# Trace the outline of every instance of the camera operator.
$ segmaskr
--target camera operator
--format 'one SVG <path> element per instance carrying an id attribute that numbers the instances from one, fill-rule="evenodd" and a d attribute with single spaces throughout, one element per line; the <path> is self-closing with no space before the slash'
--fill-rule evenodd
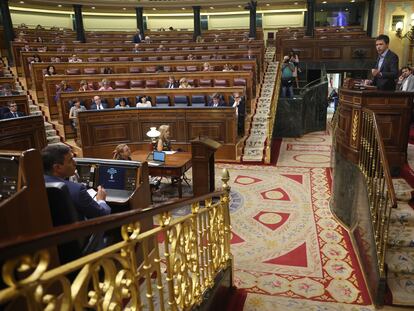
<path id="1" fill-rule="evenodd" d="M 293 98 L 293 83 L 294 79 L 293 74 L 295 70 L 295 66 L 294 65 L 291 61 L 289 56 L 284 56 L 284 57 L 282 65 L 282 77 L 281 81 L 282 87 L 282 91 L 281 95 L 282 97 L 286 97 Z"/>

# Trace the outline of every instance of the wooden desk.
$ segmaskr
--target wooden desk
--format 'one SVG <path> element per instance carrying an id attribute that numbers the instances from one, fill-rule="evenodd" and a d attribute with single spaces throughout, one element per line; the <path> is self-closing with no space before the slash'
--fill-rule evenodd
<path id="1" fill-rule="evenodd" d="M 191 153 L 187 152 L 178 152 L 166 155 L 166 160 L 164 165 L 154 166 L 148 165 L 149 169 L 149 175 L 153 176 L 176 177 L 178 181 L 178 188 L 179 198 L 183 197 L 182 196 L 182 177 L 185 172 L 192 166 L 192 157 Z M 144 150 L 136 150 L 131 155 L 132 160 L 143 162 L 145 162 L 148 156 L 149 152 Z"/>

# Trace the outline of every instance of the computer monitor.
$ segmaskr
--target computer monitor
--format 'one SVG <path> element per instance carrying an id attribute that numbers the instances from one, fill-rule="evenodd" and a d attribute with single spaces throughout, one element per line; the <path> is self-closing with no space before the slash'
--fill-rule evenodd
<path id="1" fill-rule="evenodd" d="M 98 185 L 100 185 L 107 189 L 119 189 L 121 190 L 125 189 L 125 174 L 126 168 L 124 167 L 108 165 L 100 165 L 98 171 Z"/>

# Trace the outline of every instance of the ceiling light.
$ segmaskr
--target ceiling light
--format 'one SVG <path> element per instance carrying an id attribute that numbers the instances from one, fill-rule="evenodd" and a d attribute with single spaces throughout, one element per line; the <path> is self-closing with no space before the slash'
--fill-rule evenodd
<path id="1" fill-rule="evenodd" d="M 210 6 L 210 9 L 214 9 L 214 7 L 212 6 Z"/>
<path id="2" fill-rule="evenodd" d="M 24 1 L 21 1 L 18 3 L 23 4 L 24 4 Z"/>
<path id="3" fill-rule="evenodd" d="M 239 8 L 243 7 L 241 6 L 243 5 L 238 5 Z"/>
<path id="4" fill-rule="evenodd" d="M 349 1 L 352 3 L 353 3 L 356 1 L 354 0 Z"/>
<path id="5" fill-rule="evenodd" d="M 346 8 L 344 9 L 347 11 L 350 9 Z"/>
<path id="6" fill-rule="evenodd" d="M 182 10 L 186 10 L 187 9 L 183 7 Z"/>
<path id="7" fill-rule="evenodd" d="M 298 2 L 294 2 L 294 5 L 298 5 Z"/>
<path id="8" fill-rule="evenodd" d="M 323 12 L 325 10 L 321 9 L 320 12 Z"/>
<path id="9" fill-rule="evenodd" d="M 94 6 L 90 8 L 94 10 L 96 8 Z"/>
<path id="10" fill-rule="evenodd" d="M 155 7 L 151 9 L 155 11 L 157 9 Z"/>
<path id="11" fill-rule="evenodd" d="M 267 2 L 266 6 L 270 6 L 269 2 L 268 4 Z"/>
<path id="12" fill-rule="evenodd" d="M 321 2 L 324 4 L 325 4 L 328 2 L 326 1 Z"/>
<path id="13" fill-rule="evenodd" d="M 123 10 L 125 11 L 126 9 L 124 6 Z"/>
<path id="14" fill-rule="evenodd" d="M 58 7 L 62 7 L 61 3 L 60 5 L 59 3 Z"/>

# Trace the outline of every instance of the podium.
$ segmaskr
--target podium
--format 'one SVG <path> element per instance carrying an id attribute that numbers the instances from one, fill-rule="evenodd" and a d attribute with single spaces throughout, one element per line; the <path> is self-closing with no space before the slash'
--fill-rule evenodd
<path id="1" fill-rule="evenodd" d="M 374 111 L 383 140 L 391 173 L 394 175 L 398 174 L 401 168 L 407 159 L 407 147 L 409 135 L 409 130 L 414 93 L 409 92 L 368 90 L 357 90 L 341 88 L 339 94 L 339 112 L 338 127 L 336 133 L 335 149 L 346 159 L 356 164 L 358 161 L 360 149 L 360 138 L 362 122 L 362 110 L 367 109 Z"/>
<path id="2" fill-rule="evenodd" d="M 205 137 L 199 137 L 191 141 L 192 158 L 193 192 L 195 197 L 203 195 L 215 191 L 215 179 L 214 156 L 215 152 L 221 145 L 221 144 L 209 138 Z"/>

